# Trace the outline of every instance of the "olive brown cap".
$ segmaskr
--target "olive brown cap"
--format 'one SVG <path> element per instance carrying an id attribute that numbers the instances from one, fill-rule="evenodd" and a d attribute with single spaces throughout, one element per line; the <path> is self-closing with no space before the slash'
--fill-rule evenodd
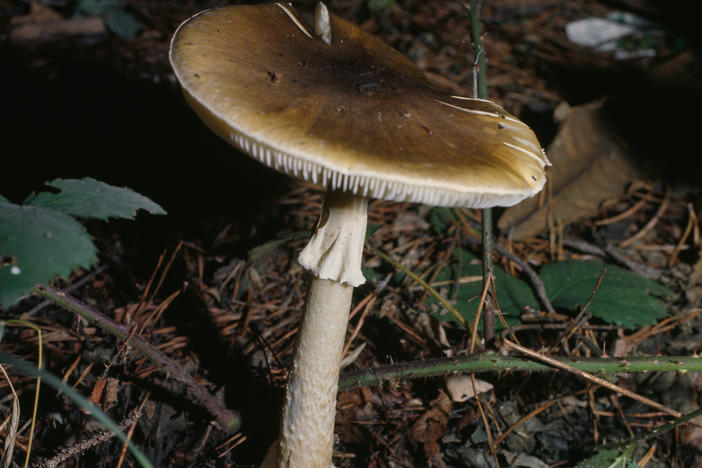
<path id="1" fill-rule="evenodd" d="M 540 191 L 545 182 L 544 166 L 549 164 L 532 130 L 499 106 L 489 101 L 462 97 L 437 89 L 407 57 L 350 23 L 331 14 L 331 45 L 318 38 L 288 3 L 262 5 L 240 5 L 205 11 L 182 24 L 172 40 L 170 60 L 190 105 L 219 136 L 273 169 L 336 191 L 346 191 L 365 197 L 447 206 L 473 207 L 510 206 Z"/>

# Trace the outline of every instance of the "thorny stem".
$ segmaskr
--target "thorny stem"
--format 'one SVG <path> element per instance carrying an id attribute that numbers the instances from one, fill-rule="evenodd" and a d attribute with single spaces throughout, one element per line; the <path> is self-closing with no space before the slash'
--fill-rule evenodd
<path id="1" fill-rule="evenodd" d="M 485 53 L 483 48 L 481 34 L 480 10 L 482 5 L 482 0 L 471 0 L 469 8 L 473 43 L 475 56 L 474 71 L 474 93 L 478 92 L 476 98 L 488 99 L 486 70 L 485 63 Z M 490 275 L 493 269 L 492 253 L 493 249 L 492 234 L 492 208 L 483 208 L 482 213 L 482 263 L 483 285 L 488 284 Z M 487 344 L 494 339 L 494 312 L 492 306 L 489 302 L 485 308 L 485 313 L 483 321 L 483 329 L 484 339 Z"/>
<path id="2" fill-rule="evenodd" d="M 68 310 L 85 318 L 88 322 L 93 323 L 121 340 L 127 340 L 129 344 L 140 352 L 151 361 L 163 369 L 167 374 L 183 384 L 191 391 L 194 396 L 216 419 L 223 430 L 234 433 L 239 429 L 241 422 L 239 415 L 235 412 L 227 409 L 220 405 L 214 397 L 180 366 L 175 363 L 163 353 L 138 336 L 130 336 L 129 330 L 124 326 L 64 292 L 50 286 L 39 286 L 37 289 L 40 294 Z"/>
<path id="3" fill-rule="evenodd" d="M 388 380 L 425 378 L 459 373 L 482 372 L 519 371 L 542 372 L 558 370 L 552 366 L 528 359 L 487 352 L 456 359 L 428 360 L 381 366 L 376 368 L 347 372 L 340 376 L 339 391 L 347 390 L 360 386 L 379 385 Z M 623 358 L 589 358 L 575 359 L 557 358 L 559 362 L 573 368 L 598 375 L 611 375 L 619 373 L 664 372 L 702 372 L 702 358 L 685 356 L 638 356 Z"/>

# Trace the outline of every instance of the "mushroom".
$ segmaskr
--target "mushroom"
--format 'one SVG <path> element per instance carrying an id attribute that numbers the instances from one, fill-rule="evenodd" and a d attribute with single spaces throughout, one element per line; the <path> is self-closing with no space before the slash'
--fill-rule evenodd
<path id="1" fill-rule="evenodd" d="M 331 466 L 337 382 L 353 289 L 364 282 L 361 265 L 369 198 L 459 207 L 510 206 L 540 191 L 544 184 L 546 157 L 530 128 L 493 102 L 459 96 L 437 89 L 408 58 L 350 23 L 329 13 L 321 3 L 317 8 L 314 27 L 310 27 L 287 2 L 265 5 L 239 5 L 205 11 L 185 21 L 176 32 L 171 43 L 170 60 L 188 103 L 214 132 L 245 153 L 275 170 L 327 188 L 322 213 L 309 243 L 300 254 L 299 262 L 313 274 L 287 386 L 279 436 L 264 464 L 310 468 Z"/>

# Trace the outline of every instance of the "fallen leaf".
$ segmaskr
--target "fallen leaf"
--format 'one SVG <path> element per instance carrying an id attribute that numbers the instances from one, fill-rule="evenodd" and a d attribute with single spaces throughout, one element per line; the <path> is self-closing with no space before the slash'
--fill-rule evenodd
<path id="1" fill-rule="evenodd" d="M 447 426 L 448 418 L 452 405 L 451 399 L 444 391 L 440 390 L 437 398 L 430 403 L 430 409 L 418 418 L 412 426 L 409 433 L 409 438 L 413 443 L 423 445 L 424 452 L 427 460 L 433 458 L 439 451 L 438 440 L 445 434 Z"/>
<path id="2" fill-rule="evenodd" d="M 446 386 L 450 396 L 454 402 L 463 402 L 475 396 L 475 393 L 472 381 L 469 375 L 451 375 L 446 378 Z M 475 389 L 478 394 L 493 390 L 493 385 L 487 382 L 477 379 L 475 381 Z"/>
<path id="3" fill-rule="evenodd" d="M 99 406 L 102 399 L 105 387 L 107 383 L 107 379 L 103 377 L 98 379 L 98 380 L 93 388 L 90 398 L 90 401 L 97 406 Z"/>
<path id="4" fill-rule="evenodd" d="M 603 100 L 571 108 L 564 120 L 559 133 L 546 151 L 552 163 L 548 184 L 543 193 L 506 210 L 497 224 L 502 231 L 512 230 L 512 239 L 521 239 L 547 230 L 549 215 L 553 221 L 564 225 L 596 214 L 603 201 L 620 196 L 628 184 L 643 177 L 642 171 L 633 164 L 624 148 L 609 131 L 603 121 L 601 113 Z M 549 189 L 552 197 L 549 203 L 544 202 Z"/>

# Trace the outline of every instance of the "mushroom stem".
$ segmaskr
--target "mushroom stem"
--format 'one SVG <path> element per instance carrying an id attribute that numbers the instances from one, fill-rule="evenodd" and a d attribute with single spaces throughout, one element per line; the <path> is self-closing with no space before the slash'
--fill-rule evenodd
<path id="1" fill-rule="evenodd" d="M 336 281 L 315 278 L 311 281 L 305 314 L 299 330 L 298 343 L 288 381 L 278 444 L 278 467 L 289 467 L 330 468 L 332 460 L 337 389 L 340 366 L 352 295 L 353 287 Z"/>
<path id="2" fill-rule="evenodd" d="M 300 262 L 313 272 L 306 306 L 298 334 L 298 340 L 287 385 L 278 443 L 272 447 L 262 466 L 313 468 L 329 468 L 332 464 L 337 387 L 344 342 L 354 285 L 347 278 L 354 278 L 356 283 L 364 281 L 360 268 L 367 218 L 367 198 L 332 191 L 327 193 L 317 227 L 308 245 L 300 255 Z M 321 278 L 330 271 L 333 279 Z M 348 274 L 347 269 L 353 270 L 353 274 Z"/>

